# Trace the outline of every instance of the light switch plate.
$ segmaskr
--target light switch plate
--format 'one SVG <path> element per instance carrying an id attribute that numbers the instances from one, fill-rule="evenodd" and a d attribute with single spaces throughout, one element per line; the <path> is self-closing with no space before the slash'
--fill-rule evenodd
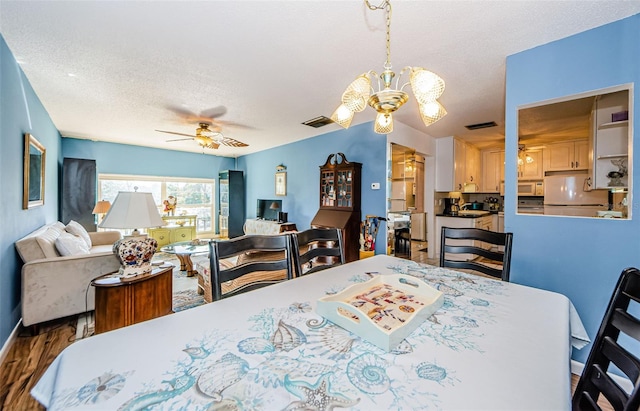
<path id="1" fill-rule="evenodd" d="M 374 190 L 379 190 L 380 188 L 380 183 L 372 183 L 371 185 L 371 189 Z"/>

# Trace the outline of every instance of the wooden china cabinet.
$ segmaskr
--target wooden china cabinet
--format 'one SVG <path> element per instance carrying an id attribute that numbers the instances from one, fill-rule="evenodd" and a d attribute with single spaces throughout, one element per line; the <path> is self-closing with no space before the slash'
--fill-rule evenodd
<path id="1" fill-rule="evenodd" d="M 359 259 L 359 240 L 361 217 L 361 174 L 362 164 L 348 161 L 343 153 L 329 155 L 324 165 L 320 165 L 320 208 L 311 222 L 312 228 L 340 228 L 342 232 L 344 253 L 346 262 L 354 261 Z"/>

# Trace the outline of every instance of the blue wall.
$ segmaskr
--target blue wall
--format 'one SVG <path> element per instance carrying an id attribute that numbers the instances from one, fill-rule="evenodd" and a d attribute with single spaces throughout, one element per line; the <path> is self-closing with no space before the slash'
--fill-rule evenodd
<path id="1" fill-rule="evenodd" d="M 505 229 L 514 233 L 511 276 L 512 281 L 559 292 L 569 297 L 576 307 L 591 338 L 594 338 L 615 284 L 622 270 L 629 266 L 639 266 L 640 220 L 635 214 L 632 220 L 591 219 L 515 215 L 515 200 L 505 203 Z M 620 21 L 507 57 L 506 111 L 506 199 L 516 199 L 517 106 L 628 83 L 636 83 L 633 93 L 635 125 L 640 116 L 640 60 L 640 14 Z M 640 162 L 634 160 L 632 168 L 633 193 L 640 193 Z M 633 153 L 640 152 L 639 128 L 636 124 L 633 131 Z M 573 358 L 584 363 L 591 345 L 579 351 L 574 351 Z M 638 214 L 638 200 L 633 199 L 633 213 Z"/>
<path id="2" fill-rule="evenodd" d="M 217 179 L 219 170 L 234 169 L 235 160 L 231 158 L 143 147 L 101 142 L 95 142 L 88 140 L 68 138 L 62 138 L 62 151 L 63 157 L 96 160 L 97 173 L 176 177 Z"/>
<path id="3" fill-rule="evenodd" d="M 257 199 L 274 199 L 278 198 L 283 200 L 282 211 L 288 212 L 288 220 L 295 223 L 299 231 L 308 228 L 319 207 L 319 190 L 320 174 L 319 167 L 324 164 L 330 154 L 344 153 L 348 161 L 362 163 L 362 219 L 368 214 L 382 216 L 386 215 L 385 190 L 371 190 L 371 182 L 379 182 L 383 187 L 386 180 L 386 136 L 374 134 L 371 123 L 367 123 L 341 130 L 238 158 L 238 168 L 245 171 L 246 181 L 246 218 L 255 217 Z M 287 197 L 276 197 L 274 183 L 276 167 L 283 163 L 287 168 Z M 381 229 L 378 235 L 378 244 L 384 244 L 384 234 Z M 385 252 L 382 246 L 379 252 Z"/>
<path id="4" fill-rule="evenodd" d="M 58 173 L 61 163 L 60 136 L 51 119 L 8 48 L 4 39 L 0 34 L 0 144 L 0 193 L 2 193 L 2 213 L 0 213 L 0 347 L 4 344 L 21 316 L 20 303 L 20 291 L 21 287 L 20 272 L 22 262 L 15 249 L 14 241 L 48 222 L 55 221 L 58 215 Z M 22 210 L 24 137 L 24 133 L 29 133 L 36 137 L 46 148 L 44 205 L 27 210 Z"/>

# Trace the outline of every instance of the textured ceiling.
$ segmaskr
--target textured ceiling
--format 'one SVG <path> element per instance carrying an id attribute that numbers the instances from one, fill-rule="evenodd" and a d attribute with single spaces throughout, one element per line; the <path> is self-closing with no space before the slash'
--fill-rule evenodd
<path id="1" fill-rule="evenodd" d="M 385 56 L 384 12 L 370 10 L 360 1 L 0 1 L 0 31 L 53 120 L 63 136 L 228 156 L 238 156 L 341 129 L 335 123 L 316 129 L 300 124 L 319 115 L 331 116 L 345 87 L 358 75 L 369 70 L 381 71 Z M 422 66 L 439 74 L 446 82 L 446 90 L 440 100 L 450 114 L 429 128 L 422 124 L 413 100 L 398 112 L 395 119 L 435 137 L 458 135 L 472 142 L 503 138 L 504 118 L 505 61 L 506 56 L 611 22 L 640 12 L 640 1 L 394 1 L 391 25 L 391 61 L 397 73 L 404 66 Z M 198 121 L 187 113 L 217 114 L 225 135 L 249 144 L 243 148 L 220 146 L 218 150 L 203 149 L 193 140 L 165 142 L 181 136 L 159 133 L 157 129 L 193 135 Z M 489 121 L 496 121 L 499 127 L 474 131 L 465 130 L 464 125 Z M 374 120 L 374 111 L 369 108 L 355 117 L 353 124 Z"/>

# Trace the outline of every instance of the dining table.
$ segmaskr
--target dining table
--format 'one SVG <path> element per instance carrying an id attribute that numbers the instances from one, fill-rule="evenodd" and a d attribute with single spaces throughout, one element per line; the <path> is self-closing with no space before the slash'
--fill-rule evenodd
<path id="1" fill-rule="evenodd" d="M 357 410 L 570 410 L 571 398 L 570 354 L 590 341 L 571 301 L 562 294 L 385 255 L 376 255 L 225 299 L 77 341 L 60 352 L 31 391 L 31 395 L 49 410 L 330 410 L 338 408 Z M 372 343 L 369 338 L 336 325 L 316 312 L 319 299 L 341 293 L 348 286 L 396 274 L 408 275 L 443 293 L 442 305 L 388 352 Z"/>

